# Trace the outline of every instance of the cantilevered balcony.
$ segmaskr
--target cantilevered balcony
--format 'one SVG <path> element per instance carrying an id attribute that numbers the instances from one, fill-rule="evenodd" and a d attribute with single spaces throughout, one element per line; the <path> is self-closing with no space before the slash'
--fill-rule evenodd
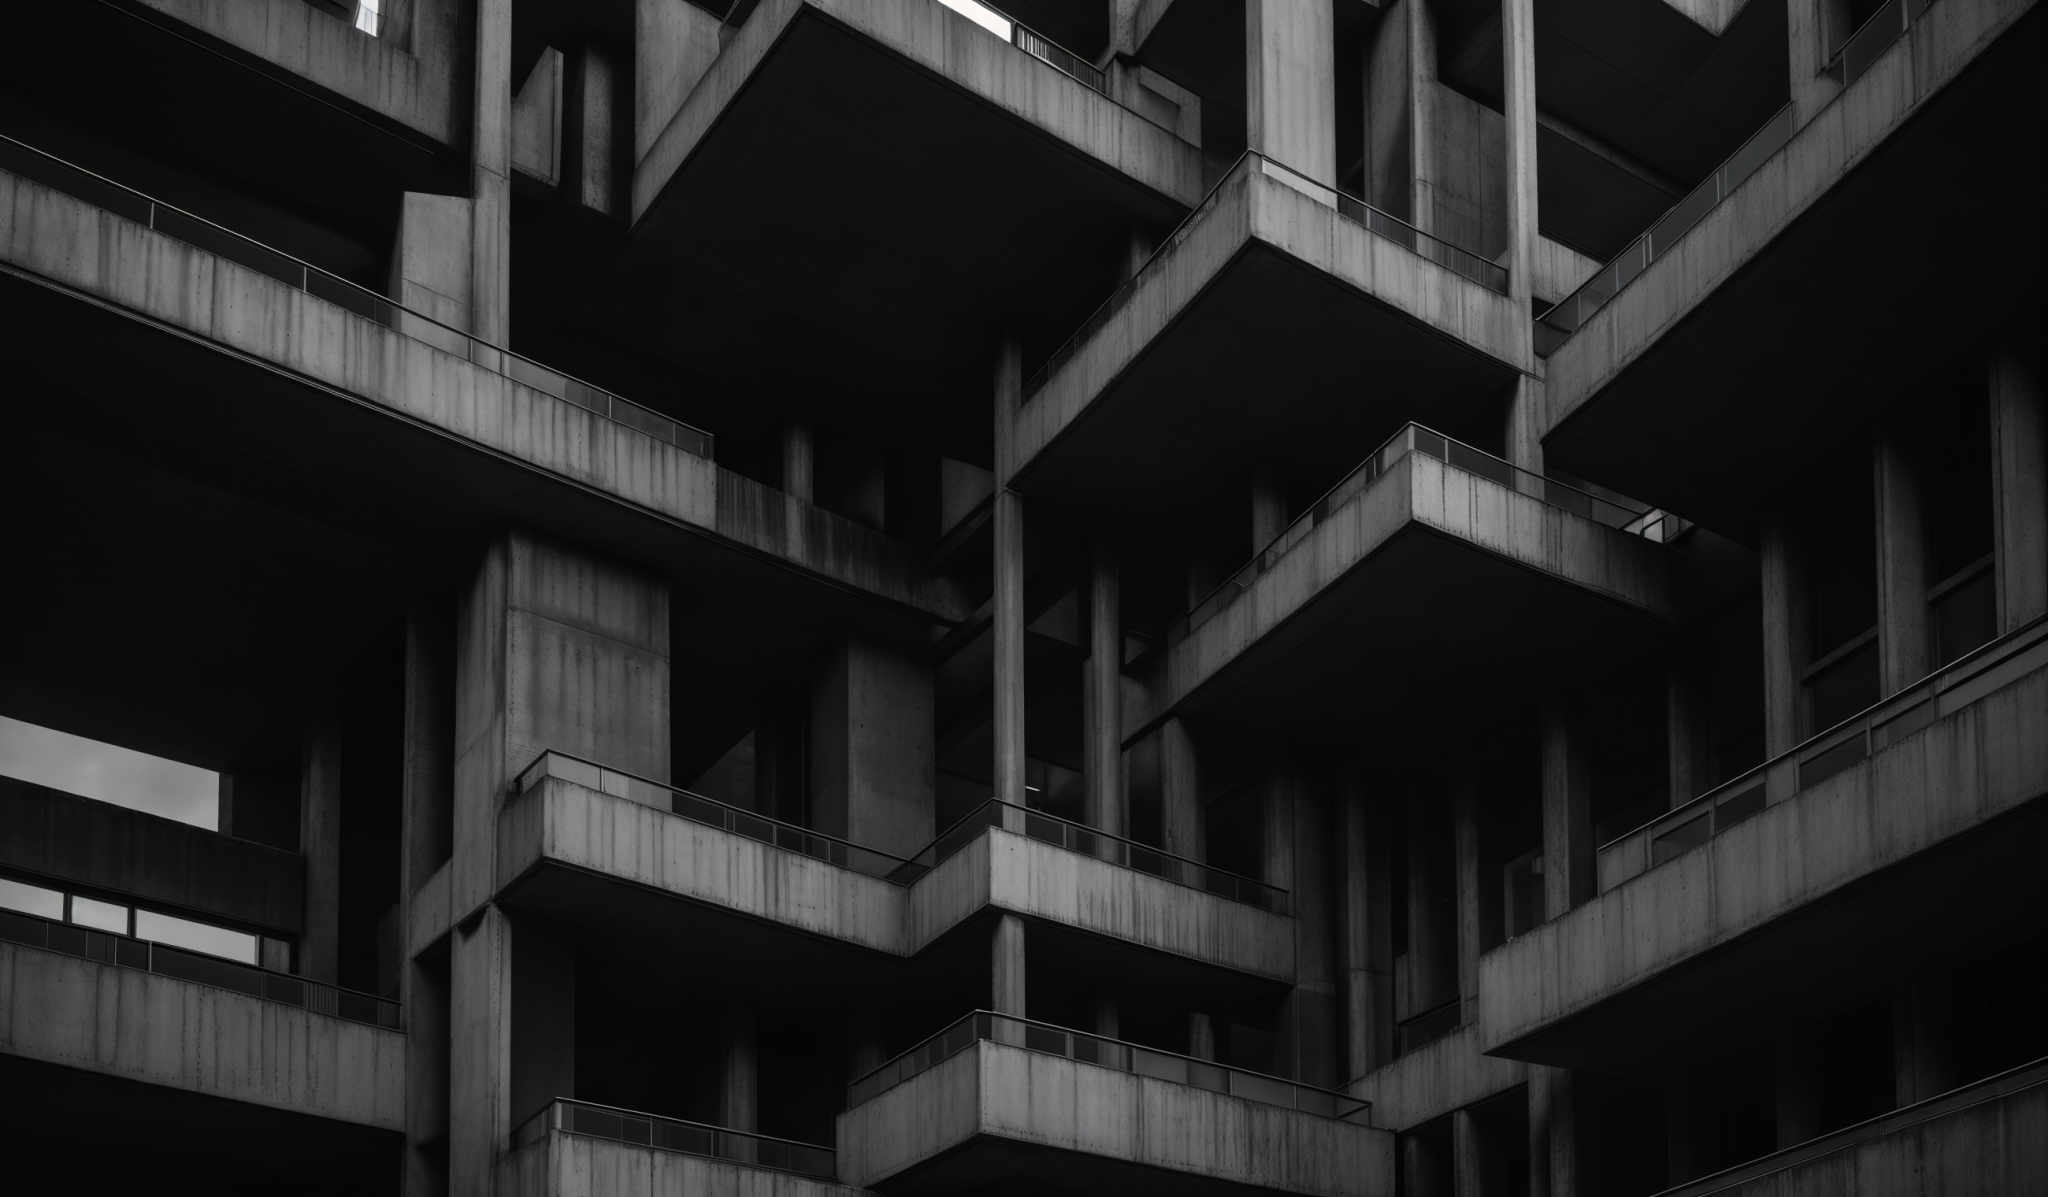
<path id="1" fill-rule="evenodd" d="M 1079 319 L 1106 286 L 1134 231 L 1168 226 L 1200 199 L 1205 183 L 1198 147 L 1104 95 L 1092 66 L 1000 18 L 984 23 L 933 0 L 762 0 L 733 35 L 638 165 L 633 188 L 639 310 L 620 315 L 644 323 L 706 373 L 756 387 L 766 367 L 783 380 L 786 402 L 814 404 L 819 421 L 849 420 L 845 406 L 858 396 L 860 426 L 872 436 L 895 420 L 986 445 L 985 404 L 963 421 L 957 398 L 987 392 L 994 349 L 1003 334 L 1050 345 Z"/>
<path id="2" fill-rule="evenodd" d="M 1661 515 L 1625 507 L 1531 473 L 1420 426 L 1409 425 L 1384 444 L 1186 617 L 1126 704 L 1126 726 L 1132 735 L 1177 712 L 1218 716 L 1243 725 L 1351 738 L 1360 717 L 1433 718 L 1438 699 L 1470 708 L 1505 675 L 1582 668 L 1589 657 L 1624 658 L 1655 646 L 1668 609 Z"/>
<path id="3" fill-rule="evenodd" d="M 546 753 L 522 774 L 499 822 L 499 879 L 510 902 L 592 917 L 690 919 L 745 917 L 841 945 L 912 957 L 991 908 L 1017 913 L 1064 933 L 1114 940 L 1163 953 L 1158 970 L 1209 967 L 1277 983 L 1294 976 L 1294 933 L 1286 891 L 1040 812 L 992 801 L 974 810 L 911 858 L 899 857 L 558 753 Z"/>
<path id="4" fill-rule="evenodd" d="M 1499 397 L 1515 373 L 1518 319 L 1501 268 L 1257 154 L 1246 154 L 1132 278 L 1114 291 L 1031 380 L 1016 424 L 1017 488 L 1134 519 L 1183 510 L 1190 499 L 1220 490 L 1258 459 L 1280 459 L 1303 471 L 1341 471 L 1365 436 L 1377 438 L 1401 419 L 1419 417 L 1457 432 L 1497 422 Z"/>
<path id="5" fill-rule="evenodd" d="M 518 523 L 638 559 L 653 555 L 665 569 L 749 581 L 730 616 L 744 626 L 746 607 L 789 600 L 798 578 L 825 582 L 827 599 L 876 598 L 895 615 L 946 620 L 963 614 L 947 585 L 922 578 L 907 545 L 711 464 L 712 438 L 701 430 L 474 337 L 230 230 L 7 138 L 0 140 L 0 301 L 16 334 L 1 351 L 12 366 L 72 398 L 32 413 L 48 420 L 106 418 L 149 438 L 155 452 L 191 463 L 230 461 L 238 479 L 274 478 L 314 504 L 344 494 L 350 519 L 381 511 L 415 532 L 463 535 L 479 526 Z"/>
<path id="6" fill-rule="evenodd" d="M 9 911 L 0 911 L 0 1054 L 102 1075 L 387 1130 L 402 1131 L 406 1048 L 395 1001 L 162 944 Z"/>
<path id="7" fill-rule="evenodd" d="M 1779 114 L 1620 256 L 1539 321 L 1548 356 L 1549 462 L 1716 525 L 1742 528 L 1797 468 L 1945 365 L 1956 349 L 2018 315 L 2039 275 L 2043 191 L 2036 145 L 2043 139 L 2041 17 L 2028 0 L 1896 0 L 1881 7 L 1828 69 L 1847 83 L 1833 100 L 1800 125 L 1791 109 Z"/>
<path id="8" fill-rule="evenodd" d="M 978 1010 L 851 1084 L 837 1133 L 841 1174 L 849 1183 L 905 1194 L 952 1193 L 969 1181 L 1005 1178 L 988 1192 L 1038 1193 L 1055 1181 L 1096 1191 L 1168 1191 L 1191 1194 L 1292 1193 L 1376 1197 L 1394 1192 L 1393 1136 L 1370 1126 L 1367 1103 L 1296 1082 L 1016 1017 Z"/>
<path id="9" fill-rule="evenodd" d="M 1819 996 L 1874 991 L 1947 954 L 1997 950 L 2024 925 L 2011 915 L 2048 903 L 2048 878 L 2038 866 L 2048 842 L 2048 651 L 2048 620 L 2037 620 L 1745 775 L 1600 848 L 1598 897 L 1483 955 L 1479 975 L 1481 1046 L 1494 1055 L 1576 1067 L 1653 1060 L 1661 1053 L 1741 1033 L 1759 1018 L 1782 1024 Z"/>
<path id="10" fill-rule="evenodd" d="M 738 1197 L 771 1192 L 778 1197 L 853 1197 L 859 1191 L 837 1183 L 833 1148 L 567 1099 L 556 1099 L 514 1130 L 511 1149 L 496 1165 L 497 1192 L 505 1197 Z"/>
<path id="11" fill-rule="evenodd" d="M 2037 1131 L 2048 1122 L 2048 1060 L 2034 1062 L 1664 1191 L 1658 1197 L 1750 1197 L 1794 1193 L 1853 1193 L 1861 1197 L 1905 1197 L 1928 1193 L 2017 1193 L 2026 1191 L 2048 1168 L 2048 1142 Z"/>

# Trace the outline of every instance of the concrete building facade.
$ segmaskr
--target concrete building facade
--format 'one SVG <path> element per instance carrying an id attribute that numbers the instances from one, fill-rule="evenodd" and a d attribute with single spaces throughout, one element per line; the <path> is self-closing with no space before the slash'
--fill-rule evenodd
<path id="1" fill-rule="evenodd" d="M 0 350 L 7 369 L 9 583 L 0 594 L 0 715 L 217 773 L 217 820 L 197 827 L 21 777 L 0 777 L 0 1086 L 12 1159 L 80 1158 L 109 1192 L 187 1177 L 220 1191 L 589 1197 L 1108 1192 L 1423 1197 L 2048 1191 L 2048 435 L 2041 360 L 2042 18 L 2029 0 L 1011 0 L 80 0 L 15 13 L 0 101 Z"/>

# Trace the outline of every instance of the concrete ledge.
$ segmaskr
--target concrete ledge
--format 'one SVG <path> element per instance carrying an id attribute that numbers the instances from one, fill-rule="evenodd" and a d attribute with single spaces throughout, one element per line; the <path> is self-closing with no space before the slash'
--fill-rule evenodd
<path id="1" fill-rule="evenodd" d="M 1723 201 L 1564 342 L 1547 361 L 1548 428 L 1562 423 L 1710 298 L 1718 287 L 1753 259 L 1886 140 L 2034 4 L 2034 0 L 1937 0 L 1879 60 Z M 1872 264 L 1882 259 L 1883 248 L 1872 245 Z M 1965 254 L 1971 250 L 1955 244 L 1950 252 Z"/>
<path id="2" fill-rule="evenodd" d="M 402 1133 L 407 1041 L 402 1033 L 338 1019 L 212 987 L 0 941 L 0 1051 L 30 1059 Z"/>
<path id="3" fill-rule="evenodd" d="M 971 94 L 1186 207 L 1196 203 L 1202 192 L 1201 153 L 1193 146 L 932 0 L 764 0 L 714 61 L 705 76 L 639 162 L 633 180 L 633 219 L 639 222 L 732 101 L 749 83 L 795 21 L 823 16 L 897 54 Z"/>
<path id="4" fill-rule="evenodd" d="M 1357 1079 L 1346 1087 L 1351 1096 L 1371 1102 L 1374 1122 L 1390 1130 L 1403 1131 L 1491 1097 L 1526 1082 L 1528 1066 L 1522 1062 L 1482 1054 L 1476 1028 L 1468 1025 L 1455 1033 L 1430 1042 Z"/>
<path id="5" fill-rule="evenodd" d="M 499 1197 L 858 1197 L 864 1190 L 783 1172 L 559 1131 L 549 1131 L 544 1138 L 501 1156 L 495 1169 Z"/>
<path id="6" fill-rule="evenodd" d="M 775 555 L 801 569 L 947 620 L 965 617 L 961 604 L 944 586 L 919 577 L 909 551 L 882 535 L 728 473 L 712 462 L 343 309 L 270 277 L 18 176 L 0 172 L 0 261 L 355 396 L 398 414 L 725 541 Z M 799 535 L 788 533 L 788 510 L 800 508 Z"/>
<path id="7" fill-rule="evenodd" d="M 298 854 L 208 831 L 190 825 L 9 778 L 0 778 L 0 866 L 126 896 L 136 901 L 289 938 L 297 937 L 303 921 L 304 860 Z"/>
<path id="8" fill-rule="evenodd" d="M 460 23 L 452 0 L 412 0 L 410 44 L 418 53 L 398 49 L 391 41 L 361 34 L 347 21 L 299 0 L 130 0 L 137 5 L 183 23 L 283 71 L 302 78 L 389 119 L 444 143 L 454 144 L 458 129 L 458 103 L 470 99 L 467 87 L 455 88 L 453 44 Z"/>
<path id="9" fill-rule="evenodd" d="M 1132 1175 L 1119 1164 L 1199 1176 L 1212 1185 L 1235 1184 L 1258 1190 L 1351 1197 L 1379 1197 L 1393 1190 L 1393 1136 L 1384 1131 L 983 1040 L 839 1116 L 838 1147 L 842 1176 L 854 1184 L 928 1187 L 946 1180 L 906 1175 L 944 1155 L 948 1177 L 965 1177 L 1014 1159 L 1018 1147 L 1049 1153 L 1037 1164 L 1074 1180 L 1112 1183 Z"/>
<path id="10" fill-rule="evenodd" d="M 1598 1011 L 1682 966 L 1696 966 L 1737 944 L 1761 951 L 1760 928 L 1800 938 L 1785 949 L 1817 968 L 1829 951 L 1854 951 L 1844 928 L 1791 928 L 1787 918 L 1854 883 L 1914 858 L 2048 792 L 2048 667 L 2012 682 L 1826 780 L 1735 825 L 1702 845 L 1483 955 L 1479 972 L 1481 1045 L 1487 1052 L 1550 1060 L 1577 1058 L 1599 1038 Z M 1964 891 L 1983 891 L 1988 879 L 1962 862 Z M 1895 900 L 1911 909 L 1936 899 L 1918 887 Z M 1868 897 L 1862 910 L 1843 916 L 1881 922 Z M 1570 1019 L 1575 1040 L 1560 1026 Z"/>

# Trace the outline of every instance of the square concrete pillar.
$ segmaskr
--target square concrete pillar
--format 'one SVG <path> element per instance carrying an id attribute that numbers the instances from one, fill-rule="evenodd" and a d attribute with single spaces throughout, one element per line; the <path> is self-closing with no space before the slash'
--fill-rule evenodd
<path id="1" fill-rule="evenodd" d="M 1518 312 L 1528 311 L 1532 289 L 1532 260 L 1539 228 L 1534 0 L 1501 0 L 1504 117 L 1506 138 L 1507 260 L 1509 294 Z M 1529 321 L 1518 322 L 1523 331 L 1525 364 L 1530 360 L 1527 341 Z"/>
<path id="2" fill-rule="evenodd" d="M 1765 756 L 1777 756 L 1799 743 L 1803 733 L 1801 669 L 1807 657 L 1801 574 L 1796 554 L 1796 537 L 1783 519 L 1767 520 L 1762 530 L 1759 559 L 1762 621 Z M 1769 795 L 1773 802 L 1787 795 L 1774 791 Z"/>
<path id="3" fill-rule="evenodd" d="M 1169 853 L 1198 862 L 1206 861 L 1206 838 L 1205 813 L 1201 797 L 1199 760 L 1193 738 L 1184 720 L 1174 717 L 1162 724 L 1158 733 L 1160 768 L 1162 846 Z"/>
<path id="4" fill-rule="evenodd" d="M 469 328 L 471 300 L 470 243 L 471 201 L 463 197 L 407 192 L 402 195 L 398 231 L 387 287 L 387 296 L 407 310 L 394 314 L 394 327 L 402 333 L 452 353 L 468 356 L 468 339 L 461 334 Z"/>
<path id="5" fill-rule="evenodd" d="M 485 342 L 504 347 L 509 340 L 511 186 L 514 143 L 512 61 L 513 0 L 476 0 L 472 140 L 471 145 L 472 185 L 469 330 Z"/>
<path id="6" fill-rule="evenodd" d="M 452 907 L 458 920 L 493 896 L 497 815 L 512 779 L 545 750 L 559 750 L 642 776 L 666 781 L 670 766 L 669 606 L 667 585 L 628 568 L 574 552 L 521 533 L 511 533 L 487 548 L 457 615 Z"/>
<path id="7" fill-rule="evenodd" d="M 1793 120 L 1795 129 L 1803 126 L 1840 91 L 1840 85 L 1832 75 L 1824 71 L 1835 44 L 1849 32 L 1849 0 L 1785 0 L 1787 7 L 1787 54 L 1789 91 L 1794 111 Z"/>
<path id="8" fill-rule="evenodd" d="M 1296 979 L 1283 1007 L 1280 1066 L 1283 1073 L 1313 1084 L 1333 1087 L 1350 1078 L 1338 1074 L 1343 1062 L 1338 965 L 1333 952 L 1338 932 L 1330 896 L 1334 892 L 1331 807 L 1324 789 L 1290 761 L 1264 786 L 1265 880 L 1289 890 L 1296 929 Z"/>
<path id="9" fill-rule="evenodd" d="M 306 733 L 303 746 L 300 795 L 299 848 L 305 859 L 304 914 L 297 956 L 297 974 L 331 984 L 337 980 L 339 953 L 342 811 L 341 774 L 341 729 L 338 721 L 330 715 L 321 717 Z"/>
<path id="10" fill-rule="evenodd" d="M 506 1146 L 511 1132 L 512 1009 L 511 934 L 508 916 L 492 905 L 450 935 L 450 1065 L 448 1165 L 450 1197 L 492 1197 L 494 1163 Z"/>
<path id="11" fill-rule="evenodd" d="M 551 186 L 562 179 L 564 99 L 566 68 L 565 57 L 559 49 L 549 46 L 544 49 L 514 96 L 512 110 L 513 144 L 512 161 L 515 168 Z"/>
<path id="12" fill-rule="evenodd" d="M 1456 1197 L 1490 1197 L 1486 1192 L 1486 1157 L 1489 1147 L 1485 1139 L 1485 1125 L 1470 1108 L 1452 1112 L 1452 1171 Z"/>
<path id="13" fill-rule="evenodd" d="M 1408 1014 L 1409 1018 L 1459 998 L 1456 880 L 1452 850 L 1453 821 L 1443 794 L 1420 786 L 1407 795 L 1406 844 L 1407 878 Z"/>
<path id="14" fill-rule="evenodd" d="M 1363 71 L 1365 158 L 1364 199 L 1374 206 L 1429 232 L 1429 205 L 1421 194 L 1430 171 L 1424 161 L 1434 145 L 1432 97 L 1437 86 L 1434 19 L 1425 0 L 1396 0 L 1374 25 Z"/>
<path id="15" fill-rule="evenodd" d="M 406 1143 L 402 1190 L 404 1197 L 440 1197 L 450 1191 L 446 1163 L 433 1146 L 449 1134 L 450 1075 L 449 1071 L 450 995 L 447 977 L 412 960 L 402 966 L 407 977 L 403 985 L 407 1043 L 406 1058 Z"/>
<path id="16" fill-rule="evenodd" d="M 1126 835 L 1129 824 L 1122 755 L 1123 643 L 1119 575 L 1116 561 L 1107 545 L 1097 544 L 1094 550 L 1088 585 L 1088 620 L 1089 654 L 1084 667 L 1084 751 L 1085 819 L 1090 826 L 1112 835 Z"/>
<path id="17" fill-rule="evenodd" d="M 991 943 L 991 1011 L 1021 1018 L 1027 1016 L 1026 995 L 1026 944 L 1024 927 L 1020 916 L 1003 912 L 996 920 Z"/>
<path id="18" fill-rule="evenodd" d="M 1569 1070 L 1532 1064 L 1528 1073 L 1529 1121 L 1530 1197 L 1574 1197 L 1581 1192 L 1577 1126 L 1573 1079 Z"/>
<path id="19" fill-rule="evenodd" d="M 1357 789 L 1342 798 L 1340 841 L 1344 857 L 1343 926 L 1340 966 L 1347 1080 L 1353 1080 L 1392 1060 L 1393 1037 L 1392 890 L 1391 828 L 1384 807 Z"/>
<path id="20" fill-rule="evenodd" d="M 1313 182 L 1332 188 L 1336 183 L 1334 25 L 1331 5 L 1319 2 L 1303 3 L 1298 0 L 1244 0 L 1246 70 L 1247 147 L 1307 176 Z"/>
<path id="21" fill-rule="evenodd" d="M 1461 1002 L 1461 1026 L 1476 1023 L 1478 971 L 1482 932 L 1481 851 L 1481 820 L 1478 785 L 1474 778 L 1462 778 L 1455 784 L 1453 798 L 1458 992 Z"/>
<path id="22" fill-rule="evenodd" d="M 996 356 L 993 380 L 996 474 L 993 502 L 992 537 L 994 590 L 993 599 L 994 780 L 996 797 L 1017 807 L 1026 804 L 1024 548 L 1021 498 L 1007 486 L 1014 467 L 1015 420 L 1022 401 L 1021 347 L 1013 337 L 1004 339 Z"/>
<path id="23" fill-rule="evenodd" d="M 910 654 L 879 644 L 853 639 L 835 649 L 813 688 L 809 744 L 812 820 L 817 830 L 899 856 L 911 856 L 931 840 L 935 832 L 935 771 L 934 676 L 930 667 Z"/>
<path id="24" fill-rule="evenodd" d="M 1928 672 L 1930 651 L 1925 532 L 1920 482 L 1917 468 L 1907 448 L 1894 436 L 1884 436 L 1874 445 L 1872 466 L 1875 503 L 1879 666 L 1883 695 L 1890 695 L 1921 679 Z"/>
<path id="25" fill-rule="evenodd" d="M 720 22 L 717 16 L 686 0 L 635 0 L 635 86 L 633 162 L 637 166 L 703 76 L 720 51 Z"/>
<path id="26" fill-rule="evenodd" d="M 1993 357 L 1988 382 L 1994 484 L 1995 570 L 1999 632 L 2007 634 L 2048 611 L 2048 442 L 2037 343 L 2027 338 L 2017 338 Z"/>
<path id="27" fill-rule="evenodd" d="M 624 132 L 616 96 L 619 65 L 599 47 L 586 43 L 576 49 L 569 112 L 574 118 L 573 161 L 568 167 L 578 203 L 609 216 L 618 209 L 619 159 Z"/>
<path id="28" fill-rule="evenodd" d="M 1546 921 L 1556 919 L 1594 896 L 1596 884 L 1590 785 L 1590 763 L 1568 702 L 1554 698 L 1544 706 L 1542 721 L 1542 842 Z"/>

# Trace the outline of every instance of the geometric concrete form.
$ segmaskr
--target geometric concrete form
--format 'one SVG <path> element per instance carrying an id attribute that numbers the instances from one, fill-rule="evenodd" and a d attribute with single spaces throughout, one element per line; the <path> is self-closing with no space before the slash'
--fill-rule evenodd
<path id="1" fill-rule="evenodd" d="M 974 1179 L 1004 1176 L 1023 1190 L 1058 1179 L 1090 1192 L 1149 1191 L 1223 1195 L 1273 1191 L 1346 1197 L 1382 1197 L 1394 1191 L 1393 1135 L 1370 1126 L 1363 1103 L 1287 1081 L 1002 1015 L 977 1011 L 866 1078 L 856 1079 L 837 1133 L 841 1176 L 851 1183 L 914 1194 L 953 1192 Z"/>
<path id="2" fill-rule="evenodd" d="M 1947 953 L 1998 946 L 2028 930 L 2011 912 L 2040 910 L 2048 899 L 2048 875 L 2032 865 L 2048 847 L 2048 702 L 2048 625 L 1967 661 L 1956 686 L 1909 692 L 1901 710 L 1881 706 L 1871 722 L 1881 747 L 1785 800 L 1774 803 L 1569 912 L 1485 954 L 1480 961 L 1480 1029 L 1484 1051 L 1542 1063 L 1586 1066 L 1642 1059 L 1746 1030 L 1754 1018 L 1786 1019 L 1815 998 L 1880 989 L 1892 979 Z M 1677 994 L 1720 993 L 1709 1003 L 1678 1001 Z M 1885 735 L 1887 713 L 1906 731 Z M 1945 930 L 1923 935 L 1932 919 Z"/>
<path id="3" fill-rule="evenodd" d="M 549 1105 L 513 1133 L 513 1146 L 495 1167 L 498 1197 L 798 1197 L 854 1197 L 862 1191 L 832 1182 L 833 1149 L 577 1102 L 561 1101 Z"/>

